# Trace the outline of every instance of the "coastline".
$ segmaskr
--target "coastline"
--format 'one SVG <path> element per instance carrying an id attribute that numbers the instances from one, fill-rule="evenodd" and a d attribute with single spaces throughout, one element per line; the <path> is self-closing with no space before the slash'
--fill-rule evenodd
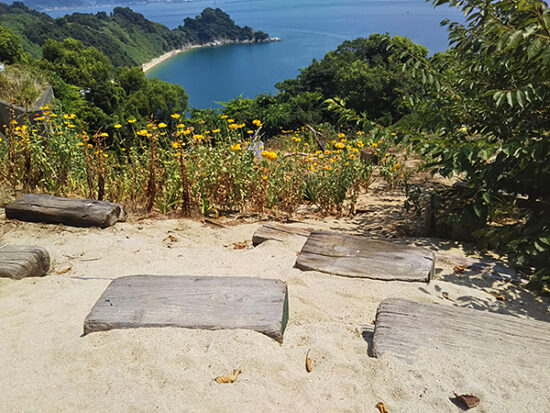
<path id="1" fill-rule="evenodd" d="M 283 39 L 276 37 L 272 37 L 274 38 L 269 38 L 264 41 L 246 40 L 241 41 L 235 40 L 218 40 L 211 42 L 199 44 L 193 44 L 187 45 L 177 49 L 174 49 L 159 56 L 150 60 L 142 65 L 142 69 L 145 73 L 150 70 L 156 66 L 166 61 L 179 54 L 193 49 L 207 47 L 215 47 L 227 45 L 232 44 L 247 44 L 260 43 L 279 42 Z"/>

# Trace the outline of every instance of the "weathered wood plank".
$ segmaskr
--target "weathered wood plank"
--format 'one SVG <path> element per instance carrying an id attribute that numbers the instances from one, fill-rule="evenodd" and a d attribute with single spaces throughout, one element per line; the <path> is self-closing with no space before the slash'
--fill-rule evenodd
<path id="1" fill-rule="evenodd" d="M 25 194 L 5 207 L 5 211 L 7 219 L 15 219 L 25 221 L 51 223 L 59 223 L 72 226 L 85 227 L 93 226 L 104 227 L 112 226 L 118 221 L 124 221 L 126 218 L 126 212 L 121 204 L 87 199 L 71 199 L 42 194 Z"/>
<path id="2" fill-rule="evenodd" d="M 309 237 L 297 258 L 296 266 L 303 270 L 312 270 L 344 276 L 377 279 L 382 280 L 421 281 L 427 282 L 433 277 L 435 260 L 432 252 L 425 249 L 375 240 L 371 240 L 363 236 L 351 235 L 321 231 L 313 231 Z"/>
<path id="3" fill-rule="evenodd" d="M 248 277 L 169 276 L 155 276 L 139 275 L 119 278 L 113 281 L 93 307 L 84 322 L 84 335 L 92 332 L 123 328 L 156 327 L 168 326 L 211 330 L 222 329 L 249 329 L 257 331 L 282 342 L 288 318 L 288 305 L 287 286 L 283 281 Z"/>
<path id="4" fill-rule="evenodd" d="M 286 241 L 293 238 L 302 238 L 305 240 L 310 234 L 312 230 L 304 228 L 286 226 L 275 224 L 267 224 L 257 229 L 252 238 L 252 243 L 254 247 L 266 241 L 272 240 L 281 241 Z"/>
<path id="5" fill-rule="evenodd" d="M 424 349 L 438 349 L 472 355 L 481 355 L 485 352 L 509 357 L 516 353 L 527 354 L 531 353 L 541 357 L 550 357 L 550 323 L 452 306 L 433 304 L 423 304 L 400 299 L 386 299 L 378 306 L 373 341 L 373 355 L 377 357 L 387 353 L 406 359 L 412 359 L 416 354 Z"/>
<path id="6" fill-rule="evenodd" d="M 47 275 L 50 265 L 50 257 L 48 251 L 42 247 L 22 245 L 0 245 L 0 277 L 5 277 L 15 279 L 21 279 L 27 277 L 39 277 Z"/>

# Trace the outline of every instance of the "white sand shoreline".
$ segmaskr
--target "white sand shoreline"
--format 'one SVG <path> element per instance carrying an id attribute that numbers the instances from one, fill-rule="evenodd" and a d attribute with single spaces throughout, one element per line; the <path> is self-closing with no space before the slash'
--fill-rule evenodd
<path id="1" fill-rule="evenodd" d="M 231 44 L 243 44 L 262 43 L 275 42 L 282 41 L 282 38 L 274 37 L 262 42 L 250 41 L 221 40 L 216 41 L 202 44 L 193 44 L 187 45 L 177 49 L 174 49 L 159 56 L 141 65 L 144 72 L 146 72 L 150 70 L 154 67 L 166 61 L 179 54 L 193 49 L 205 47 L 214 47 L 226 45 Z"/>

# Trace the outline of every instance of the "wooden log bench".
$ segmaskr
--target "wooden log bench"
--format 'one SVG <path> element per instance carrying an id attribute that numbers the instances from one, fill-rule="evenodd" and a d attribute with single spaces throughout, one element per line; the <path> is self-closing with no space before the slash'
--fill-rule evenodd
<path id="1" fill-rule="evenodd" d="M 420 281 L 427 282 L 433 277 L 435 260 L 433 253 L 426 249 L 369 239 L 363 236 L 321 231 L 314 231 L 310 235 L 298 256 L 295 266 L 303 270 L 311 270 L 343 276 L 393 281 Z"/>
<path id="2" fill-rule="evenodd" d="M 38 277 L 45 276 L 49 270 L 50 264 L 50 257 L 48 251 L 42 247 L 22 245 L 0 245 L 0 277 L 5 277 L 15 279 L 20 279 L 28 277 Z"/>
<path id="3" fill-rule="evenodd" d="M 103 201 L 84 199 L 71 199 L 42 194 L 25 194 L 5 207 L 6 218 L 24 221 L 39 222 L 61 224 L 72 226 L 83 227 L 97 226 L 102 228 L 114 225 L 118 221 L 124 221 L 127 215 L 124 207 L 120 204 Z"/>
<path id="4" fill-rule="evenodd" d="M 272 240 L 279 241 L 286 241 L 290 239 L 300 238 L 305 241 L 312 231 L 311 229 L 295 227 L 285 226 L 278 224 L 268 224 L 262 226 L 255 231 L 252 238 L 252 243 L 254 247 L 266 241 Z"/>
<path id="5" fill-rule="evenodd" d="M 148 327 L 177 327 L 212 330 L 223 329 L 248 329 L 260 332 L 282 343 L 284 332 L 288 318 L 288 296 L 286 283 L 276 280 L 246 277 L 176 276 L 158 276 L 139 275 L 118 278 L 112 282 L 90 311 L 84 322 L 84 335 L 92 332 L 116 329 Z"/>
<path id="6" fill-rule="evenodd" d="M 386 299 L 380 304 L 377 311 L 373 341 L 372 352 L 375 357 L 388 353 L 404 359 L 412 359 L 418 352 L 429 349 L 437 349 L 464 354 L 480 356 L 485 353 L 498 354 L 506 358 L 521 355 L 535 354 L 541 358 L 550 357 L 550 323 L 483 311 L 446 305 L 419 303 L 401 299 Z"/>

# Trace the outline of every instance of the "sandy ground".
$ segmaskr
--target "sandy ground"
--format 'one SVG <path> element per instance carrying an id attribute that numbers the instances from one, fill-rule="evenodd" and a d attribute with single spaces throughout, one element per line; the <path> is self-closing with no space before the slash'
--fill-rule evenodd
<path id="1" fill-rule="evenodd" d="M 449 400 L 454 392 L 475 394 L 483 400 L 475 412 L 550 412 L 550 361 L 533 354 L 523 354 L 522 349 L 509 349 L 512 357 L 504 359 L 490 354 L 491 342 L 478 354 L 444 353 L 427 349 L 412 364 L 387 355 L 378 359 L 369 357 L 375 313 L 380 300 L 391 297 L 454 305 L 550 321 L 549 303 L 514 285 L 477 276 L 457 276 L 449 266 L 437 264 L 438 279 L 426 284 L 353 279 L 312 272 L 304 272 L 292 267 L 303 241 L 267 242 L 255 248 L 235 249 L 233 244 L 248 241 L 262 222 L 247 220 L 221 228 L 195 221 L 179 219 L 153 220 L 132 220 L 107 229 L 87 229 L 8 221 L 0 215 L 0 242 L 42 245 L 49 249 L 53 261 L 51 273 L 43 278 L 18 280 L 0 279 L 0 411 L 5 412 L 151 412 L 245 412 L 268 411 L 327 412 L 377 412 L 376 403 L 383 401 L 390 412 L 456 412 L 461 410 Z M 171 328 L 122 330 L 94 333 L 81 338 L 84 318 L 113 278 L 137 274 L 183 275 L 252 276 L 285 280 L 289 289 L 290 318 L 282 345 L 259 333 L 243 330 L 205 331 Z M 367 234 L 381 238 L 397 234 L 406 215 L 401 211 L 402 195 L 389 193 L 370 197 L 358 207 L 366 211 L 351 218 L 306 219 L 293 225 Z M 400 239 L 453 254 L 474 253 L 460 244 L 433 239 Z M 240 367 L 242 375 L 232 384 L 216 384 L 213 378 Z M 303 364 L 309 349 L 313 370 L 308 375 Z M 497 301 L 490 291 L 505 294 L 507 301 Z"/>
<path id="2" fill-rule="evenodd" d="M 167 60 L 179 54 L 192 49 L 201 47 L 203 46 L 197 45 L 192 45 L 181 48 L 172 50 L 163 54 L 160 56 L 153 59 L 146 63 L 142 64 L 142 68 L 145 73 L 150 70 L 154 67 Z"/>

